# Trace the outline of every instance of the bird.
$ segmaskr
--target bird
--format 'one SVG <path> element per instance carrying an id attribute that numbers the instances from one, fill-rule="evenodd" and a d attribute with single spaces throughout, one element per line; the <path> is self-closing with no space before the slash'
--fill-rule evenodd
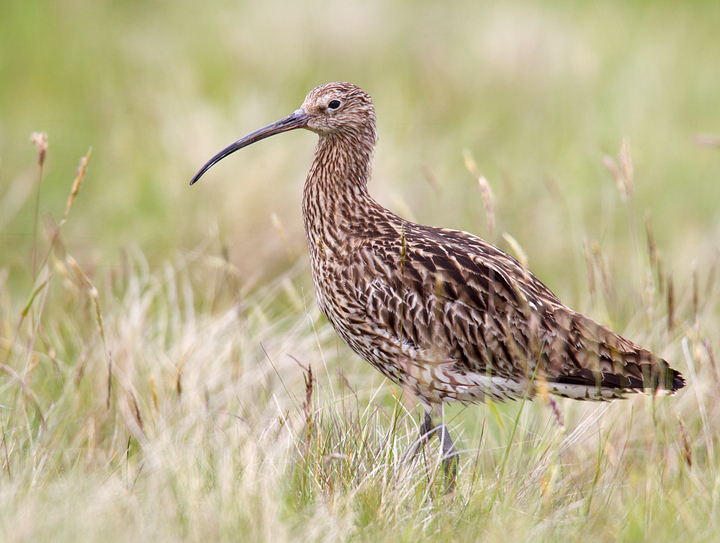
<path id="1" fill-rule="evenodd" d="M 384 208 L 369 194 L 368 184 L 377 136 L 374 107 L 370 95 L 351 83 L 337 82 L 320 85 L 308 93 L 299 110 L 232 143 L 209 160 L 190 181 L 193 185 L 216 163 L 240 149 L 273 135 L 301 128 L 317 133 L 318 139 L 303 190 L 302 214 L 318 306 L 340 337 L 354 352 L 422 403 L 424 413 L 419 436 L 407 453 L 413 457 L 422 443 L 437 435 L 440 441 L 446 475 L 454 485 L 459 457 L 446 425 L 433 423 L 445 402 L 474 403 L 528 398 L 547 393 L 579 400 L 608 401 L 644 392 L 673 394 L 685 385 L 684 377 L 660 357 L 564 305 L 528 268 L 495 246 L 470 233 L 413 223 Z"/>

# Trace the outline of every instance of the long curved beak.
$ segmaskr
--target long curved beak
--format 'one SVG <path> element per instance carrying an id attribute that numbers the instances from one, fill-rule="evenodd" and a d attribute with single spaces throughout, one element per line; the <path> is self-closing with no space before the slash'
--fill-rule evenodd
<path id="1" fill-rule="evenodd" d="M 198 181 L 211 167 L 224 158 L 238 150 L 263 139 L 280 133 L 299 128 L 303 128 L 307 126 L 310 116 L 306 114 L 304 110 L 300 108 L 288 116 L 278 121 L 258 130 L 253 132 L 238 140 L 221 151 L 211 159 L 195 174 L 190 183 L 191 186 Z"/>

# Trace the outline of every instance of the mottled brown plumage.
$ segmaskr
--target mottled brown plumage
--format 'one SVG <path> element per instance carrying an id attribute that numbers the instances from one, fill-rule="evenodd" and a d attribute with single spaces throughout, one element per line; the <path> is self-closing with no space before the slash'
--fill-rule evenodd
<path id="1" fill-rule="evenodd" d="M 496 400 L 534 395 L 541 388 L 558 395 L 585 400 L 610 400 L 630 393 L 661 389 L 671 393 L 685 385 L 682 376 L 656 355 L 565 306 L 547 287 L 509 255 L 469 233 L 414 224 L 387 211 L 370 196 L 367 189 L 376 137 L 374 109 L 369 95 L 350 83 L 330 83 L 313 89 L 297 112 L 241 139 L 218 154 L 194 177 L 192 184 L 214 164 L 236 150 L 271 135 L 297 128 L 306 128 L 320 135 L 302 197 L 303 217 L 318 304 L 342 339 L 357 353 L 390 379 L 418 397 L 428 409 L 449 400 L 476 402 L 488 396 Z M 427 416 L 423 429 L 429 431 Z"/>

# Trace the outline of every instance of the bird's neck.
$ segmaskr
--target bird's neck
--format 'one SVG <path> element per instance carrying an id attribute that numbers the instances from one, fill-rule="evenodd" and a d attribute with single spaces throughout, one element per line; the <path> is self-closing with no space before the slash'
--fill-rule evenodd
<path id="1" fill-rule="evenodd" d="M 367 134 L 350 133 L 321 135 L 315 150 L 311 167 L 305 184 L 303 196 L 303 213 L 305 230 L 311 254 L 318 250 L 321 245 L 330 246 L 339 246 L 357 231 L 358 224 L 367 220 L 368 213 L 377 206 L 368 193 L 367 184 L 371 171 L 371 164 L 375 140 L 374 130 Z"/>

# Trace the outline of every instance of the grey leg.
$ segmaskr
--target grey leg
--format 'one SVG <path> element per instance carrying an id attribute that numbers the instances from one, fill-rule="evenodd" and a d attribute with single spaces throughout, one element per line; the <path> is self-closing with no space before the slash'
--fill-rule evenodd
<path id="1" fill-rule="evenodd" d="M 423 423 L 420 428 L 421 438 L 428 442 L 432 432 L 438 437 L 443 455 L 442 460 L 445 473 L 450 485 L 448 491 L 451 491 L 454 487 L 457 475 L 457 466 L 459 462 L 459 455 L 456 451 L 454 445 L 447 427 L 444 423 L 434 427 L 430 413 L 426 411 Z"/>
<path id="2" fill-rule="evenodd" d="M 411 446 L 402 457 L 401 462 L 414 458 L 417 454 L 422 446 L 430 440 L 431 436 L 436 435 L 440 441 L 442 456 L 442 461 L 446 479 L 448 483 L 447 492 L 451 492 L 454 488 L 457 475 L 457 466 L 459 462 L 459 455 L 456 451 L 448 430 L 445 424 L 434 425 L 432 419 L 430 412 L 426 410 L 424 415 L 424 419 L 420 429 L 420 433 L 419 437 Z"/>

